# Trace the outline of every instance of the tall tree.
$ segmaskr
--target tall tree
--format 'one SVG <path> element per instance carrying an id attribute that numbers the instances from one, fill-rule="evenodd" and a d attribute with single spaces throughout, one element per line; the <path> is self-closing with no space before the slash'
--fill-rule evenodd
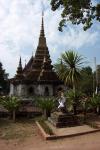
<path id="1" fill-rule="evenodd" d="M 57 70 L 58 75 L 60 78 L 61 79 L 65 82 L 65 84 L 72 86 L 74 95 L 76 94 L 76 89 L 79 82 L 81 78 L 81 73 L 80 73 L 83 62 L 83 57 L 77 53 L 75 53 L 75 52 L 71 50 L 72 51 L 68 51 L 66 52 L 61 55 L 61 60 L 59 65 L 59 61 L 56 65 L 55 63 L 55 70 Z M 74 114 L 76 114 L 76 107 L 77 105 L 75 100 L 74 102 L 73 108 L 74 110 Z"/>
<path id="2" fill-rule="evenodd" d="M 70 21 L 73 24 L 77 25 L 79 24 L 83 24 L 83 29 L 86 30 L 92 26 L 93 22 L 93 20 L 96 20 L 100 22 L 100 1 L 95 1 L 98 3 L 92 3 L 92 0 L 51 0 L 51 6 L 53 11 L 58 10 L 56 9 L 61 9 L 62 11 L 61 15 L 62 19 L 59 24 L 59 30 L 62 31 L 62 28 L 68 24 L 66 23 Z"/>
<path id="3" fill-rule="evenodd" d="M 83 93 L 84 93 L 89 96 L 93 94 L 93 75 L 92 68 L 89 66 L 82 68 L 81 72 L 82 76 L 82 80 L 80 82 L 79 87 Z"/>
<path id="4" fill-rule="evenodd" d="M 0 63 L 0 92 L 1 90 L 4 94 L 6 91 L 6 94 L 9 89 L 9 86 L 7 78 L 8 78 L 8 74 L 4 72 L 6 71 L 4 70 L 1 62 Z"/>
<path id="5" fill-rule="evenodd" d="M 2 67 L 2 63 L 0 61 L 0 83 L 1 83 L 3 79 L 4 81 L 4 75 L 5 71 Z"/>

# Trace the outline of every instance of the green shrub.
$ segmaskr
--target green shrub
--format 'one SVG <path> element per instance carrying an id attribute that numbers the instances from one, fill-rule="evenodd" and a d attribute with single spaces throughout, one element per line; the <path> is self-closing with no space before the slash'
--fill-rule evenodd
<path id="1" fill-rule="evenodd" d="M 51 128 L 46 124 L 45 120 L 41 119 L 40 121 L 39 119 L 39 122 L 42 127 L 46 133 L 50 135 L 54 135 L 54 134 Z"/>
<path id="2" fill-rule="evenodd" d="M 19 107 L 21 103 L 21 101 L 16 97 L 12 96 L 12 97 L 7 96 L 5 97 L 1 97 L 0 100 L 0 104 L 4 106 L 3 107 L 7 109 L 11 114 L 12 112 L 13 118 L 14 123 L 15 121 L 15 113 L 16 111 Z"/>
<path id="3" fill-rule="evenodd" d="M 55 107 L 55 101 L 53 97 L 38 97 L 37 99 L 37 103 L 39 107 L 43 110 L 44 114 L 45 115 L 47 116 L 45 117 L 49 117 L 51 112 Z"/>

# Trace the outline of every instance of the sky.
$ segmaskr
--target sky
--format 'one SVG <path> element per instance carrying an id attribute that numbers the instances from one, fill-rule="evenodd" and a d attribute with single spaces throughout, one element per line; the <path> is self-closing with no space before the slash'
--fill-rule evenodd
<path id="1" fill-rule="evenodd" d="M 25 65 L 25 59 L 27 63 L 28 61 L 32 55 L 32 52 L 34 56 L 38 44 L 38 40 L 40 32 L 41 22 L 42 10 L 44 7 L 44 18 L 45 34 L 52 62 L 54 64 L 63 52 L 69 50 L 74 50 L 84 57 L 87 62 L 87 65 L 92 66 L 90 67 L 94 68 L 94 57 L 96 57 L 96 63 L 100 65 L 100 23 L 96 22 L 94 24 L 89 30 L 85 31 L 83 31 L 82 26 L 76 26 L 69 24 L 67 26 L 63 31 L 64 32 L 59 32 L 58 29 L 58 25 L 61 18 L 60 15 L 60 10 L 53 12 L 50 5 L 50 0 L 0 0 L 0 61 L 2 62 L 3 66 L 7 73 L 9 73 L 9 77 L 13 77 L 15 75 L 19 60 L 20 55 L 22 58 L 22 62 L 23 68 Z"/>

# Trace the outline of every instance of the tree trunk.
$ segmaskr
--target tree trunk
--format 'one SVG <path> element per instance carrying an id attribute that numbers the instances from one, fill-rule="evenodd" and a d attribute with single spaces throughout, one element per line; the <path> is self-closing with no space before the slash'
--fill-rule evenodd
<path id="1" fill-rule="evenodd" d="M 75 97 L 76 93 L 76 89 L 75 84 L 73 81 L 73 86 L 74 98 L 74 102 L 73 107 L 74 115 L 78 114 L 77 113 L 77 106 Z"/>
<path id="2" fill-rule="evenodd" d="M 86 109 L 84 109 L 84 122 L 86 122 L 86 117 L 87 113 Z"/>
<path id="3" fill-rule="evenodd" d="M 44 116 L 47 120 L 48 116 L 49 118 L 51 114 L 50 111 L 49 111 L 45 109 L 44 112 Z"/>
<path id="4" fill-rule="evenodd" d="M 73 107 L 74 115 L 77 115 L 77 108 L 76 104 L 73 104 Z"/>
<path id="5" fill-rule="evenodd" d="M 97 114 L 100 115 L 100 106 L 97 106 Z"/>
<path id="6" fill-rule="evenodd" d="M 14 109 L 13 111 L 13 122 L 15 122 L 16 117 L 16 113 L 15 115 L 16 111 Z"/>
<path id="7" fill-rule="evenodd" d="M 47 118 L 46 111 L 46 109 L 44 109 L 43 112 L 44 118 Z"/>

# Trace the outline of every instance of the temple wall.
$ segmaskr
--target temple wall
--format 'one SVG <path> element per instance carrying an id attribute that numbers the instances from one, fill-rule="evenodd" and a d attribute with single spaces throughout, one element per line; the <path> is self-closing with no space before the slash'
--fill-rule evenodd
<path id="1" fill-rule="evenodd" d="M 27 86 L 23 88 L 25 88 L 24 92 L 21 93 L 26 93 L 23 95 L 28 96 L 41 95 L 42 96 L 47 95 L 52 96 L 53 94 L 53 86 L 48 84 L 44 85 L 36 85 L 33 84 L 29 85 L 25 85 Z M 47 91 L 46 92 L 46 90 L 47 90 Z"/>
<path id="2" fill-rule="evenodd" d="M 9 95 L 11 96 L 14 95 L 14 85 L 10 83 L 10 91 Z"/>
<path id="3" fill-rule="evenodd" d="M 44 96 L 53 96 L 53 85 L 46 84 L 44 85 L 38 85 L 38 94 Z"/>
<path id="4" fill-rule="evenodd" d="M 16 85 L 10 84 L 10 91 L 9 95 L 12 96 L 27 96 L 26 86 L 21 84 L 14 86 Z"/>
<path id="5" fill-rule="evenodd" d="M 22 93 L 22 84 L 21 86 L 20 84 L 16 86 L 15 91 L 15 96 L 21 96 L 22 95 L 21 91 Z"/>
<path id="6" fill-rule="evenodd" d="M 12 84 L 10 84 L 10 94 L 8 95 L 12 96 L 11 95 L 24 97 L 28 97 L 28 96 L 30 97 L 35 95 L 46 96 L 51 96 L 56 95 L 58 91 L 61 91 L 58 89 L 63 89 L 61 90 L 65 91 L 68 89 L 63 85 L 55 86 L 51 84 L 39 85 L 29 84 L 31 85 L 20 84 L 15 86 Z"/>
<path id="7" fill-rule="evenodd" d="M 20 86 L 19 84 L 18 90 L 18 94 L 19 96 L 23 96 L 23 97 L 27 96 L 27 90 L 26 85 L 22 84 Z"/>

